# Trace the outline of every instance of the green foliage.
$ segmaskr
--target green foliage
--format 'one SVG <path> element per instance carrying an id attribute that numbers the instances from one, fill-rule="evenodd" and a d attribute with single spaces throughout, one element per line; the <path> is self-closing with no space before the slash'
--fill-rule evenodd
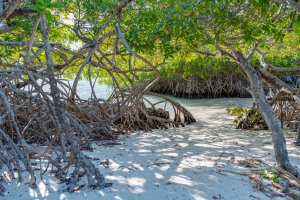
<path id="1" fill-rule="evenodd" d="M 58 9 L 58 10 L 63 8 L 63 2 L 59 1 L 45 0 L 39 0 L 29 8 L 31 8 L 31 9 L 39 12 L 44 13 L 48 21 L 52 19 L 51 9 Z"/>
<path id="2" fill-rule="evenodd" d="M 215 75 L 223 74 L 225 75 L 231 73 L 239 73 L 239 69 L 237 65 L 231 62 L 225 58 L 210 58 L 193 54 L 188 54 L 184 56 L 181 54 L 176 54 L 171 62 L 160 69 L 162 76 L 166 78 L 171 80 L 175 80 L 180 77 L 186 78 L 191 77 L 198 77 L 203 80 L 207 80 L 208 77 Z"/>
<path id="3" fill-rule="evenodd" d="M 206 0 L 202 1 L 193 0 L 189 1 L 178 1 L 172 0 L 162 1 L 153 0 L 146 3 L 143 1 L 136 1 L 140 6 L 137 13 L 133 12 L 131 18 L 126 21 L 129 30 L 126 36 L 131 46 L 137 51 L 150 52 L 157 50 L 161 51 L 165 57 L 170 57 L 177 53 L 183 46 L 187 46 L 189 51 L 198 50 L 215 43 L 221 44 L 225 42 L 237 48 L 242 51 L 247 49 L 253 45 L 254 41 L 262 41 L 270 37 L 279 42 L 283 42 L 285 36 L 284 29 L 289 26 L 293 18 L 293 12 L 290 10 L 284 10 L 277 16 L 280 6 L 274 2 L 263 0 L 250 1 L 246 0 L 222 0 L 210 1 Z"/>
<path id="4" fill-rule="evenodd" d="M 264 178 L 269 180 L 274 183 L 279 183 L 279 179 L 280 175 L 276 170 L 275 172 L 273 171 L 264 170 L 261 174 L 263 177 Z"/>
<path id="5" fill-rule="evenodd" d="M 233 107 L 231 108 L 226 108 L 226 112 L 231 116 L 235 116 L 236 117 L 233 122 L 237 125 L 241 122 L 240 121 L 244 119 L 247 115 L 248 114 L 250 113 L 250 109 L 248 109 L 240 107 Z"/>
<path id="6" fill-rule="evenodd" d="M 278 20 L 274 20 L 278 12 L 280 6 L 272 1 L 260 0 L 249 1 L 245 0 L 192 0 L 188 1 L 178 0 L 136 0 L 131 4 L 127 5 L 122 12 L 121 28 L 130 47 L 144 56 L 153 63 L 159 63 L 165 59 L 166 64 L 159 69 L 163 76 L 172 79 L 181 76 L 185 78 L 192 76 L 197 76 L 204 80 L 207 75 L 221 73 L 237 73 L 239 70 L 237 65 L 222 57 L 217 58 L 195 55 L 196 50 L 208 51 L 216 54 L 218 51 L 215 46 L 216 42 L 221 45 L 224 41 L 246 54 L 255 41 L 262 41 L 268 38 L 273 38 L 266 42 L 262 42 L 262 50 L 268 52 L 266 60 L 276 66 L 283 67 L 295 66 L 295 62 L 299 57 L 298 50 L 300 46 L 299 40 L 300 20 L 299 14 L 295 17 L 292 30 L 282 35 L 282 30 L 289 26 L 293 17 L 293 10 L 283 9 L 278 16 Z M 108 17 L 114 7 L 120 4 L 121 0 L 86 0 L 82 1 L 68 0 L 38 0 L 34 5 L 32 1 L 23 1 L 22 6 L 44 13 L 47 17 L 51 42 L 61 43 L 65 47 L 69 48 L 75 43 L 81 44 L 73 30 L 77 27 L 73 20 L 78 20 L 87 24 L 88 28 L 81 30 L 82 34 L 91 40 L 97 32 L 100 25 L 110 20 L 110 24 L 103 34 L 115 30 L 116 16 Z M 29 41 L 33 25 L 36 19 L 36 15 L 31 15 L 27 17 L 17 17 L 9 21 L 10 25 L 18 26 L 12 32 L 0 35 L 0 40 L 11 41 Z M 17 47 L 3 47 L 1 55 L 18 61 L 18 56 L 22 54 L 22 49 Z M 106 72 L 91 68 L 92 77 L 96 77 L 99 73 L 104 83 L 111 83 L 110 75 Z M 77 73 L 80 63 L 71 63 L 65 71 L 65 77 L 72 77 Z M 137 75 L 145 81 L 154 77 L 152 72 L 141 73 Z M 119 69 L 128 69 L 128 62 L 117 60 Z M 114 39 L 110 38 L 104 41 L 109 50 L 114 44 Z M 63 61 L 60 57 L 53 53 L 54 61 L 57 65 Z M 119 42 L 119 49 L 121 53 L 125 53 L 122 42 Z M 36 41 L 41 41 L 41 36 L 38 30 L 36 36 Z M 136 62 L 133 67 L 143 67 L 143 63 Z M 254 57 L 252 61 L 258 64 L 258 57 Z M 86 69 L 83 77 L 87 77 Z M 68 59 L 72 56 L 67 53 Z M 42 62 L 44 57 L 40 56 Z"/>
<path id="7" fill-rule="evenodd" d="M 115 0 L 86 0 L 82 2 L 82 5 L 84 9 L 86 15 L 92 17 L 90 16 L 95 16 L 95 14 L 100 13 L 104 13 L 113 9 L 116 5 Z M 119 0 L 118 3 L 120 2 Z"/>
<path id="8" fill-rule="evenodd" d="M 295 33 L 299 35 L 300 35 L 300 16 L 299 14 L 296 18 L 295 22 L 294 23 L 295 29 Z"/>
<path id="9" fill-rule="evenodd" d="M 209 51 L 214 53 L 219 51 L 214 47 L 216 43 L 221 44 L 225 42 L 244 53 L 248 53 L 254 42 L 258 41 L 262 42 L 262 49 L 268 53 L 266 61 L 271 63 L 275 66 L 282 67 L 293 67 L 299 57 L 299 52 L 294 50 L 299 48 L 299 37 L 292 32 L 283 34 L 283 30 L 291 24 L 293 17 L 293 11 L 286 9 L 276 16 L 281 6 L 273 2 L 264 0 L 247 1 L 249 0 L 218 0 L 214 1 L 206 0 L 202 1 L 194 0 L 189 1 L 161 0 L 150 0 L 146 2 L 142 0 L 136 0 L 135 7 L 126 13 L 130 17 L 123 19 L 126 39 L 134 51 L 155 57 L 165 57 L 167 64 L 159 70 L 165 78 L 175 80 L 182 76 L 185 78 L 193 76 L 197 76 L 204 80 L 208 75 L 220 73 L 222 71 L 228 73 L 236 73 L 239 71 L 238 66 L 230 62 L 224 58 L 216 58 L 200 56 L 195 56 L 194 51 L 197 50 Z M 251 61 L 259 66 L 259 57 L 255 55 Z M 269 42 L 263 42 L 268 38 Z"/>
<path id="10" fill-rule="evenodd" d="M 261 114 L 256 106 L 254 106 L 250 109 L 248 109 L 240 107 L 235 107 L 227 108 L 226 110 L 229 115 L 234 116 L 236 117 L 233 122 L 236 124 L 236 128 L 243 129 L 257 129 L 257 128 L 261 129 L 265 129 L 268 127 L 267 126 Z"/>

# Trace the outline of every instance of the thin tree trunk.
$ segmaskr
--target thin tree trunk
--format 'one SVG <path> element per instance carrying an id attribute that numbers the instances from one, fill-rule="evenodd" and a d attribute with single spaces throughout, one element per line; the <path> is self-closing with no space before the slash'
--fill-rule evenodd
<path id="1" fill-rule="evenodd" d="M 295 144 L 300 145 L 300 125 L 299 123 L 297 130 L 296 136 L 295 141 L 296 139 Z"/>
<path id="2" fill-rule="evenodd" d="M 288 171 L 299 178 L 299 174 L 297 170 L 290 162 L 288 157 L 288 153 L 286 147 L 286 143 L 281 126 L 280 122 L 272 108 L 267 101 L 265 93 L 261 79 L 258 73 L 248 60 L 244 58 L 244 56 L 239 52 L 233 51 L 234 56 L 243 69 L 246 73 L 250 81 L 251 85 L 251 92 L 254 99 L 268 126 L 271 132 L 275 153 L 276 162 L 278 166 Z"/>
<path id="3" fill-rule="evenodd" d="M 57 82 L 54 72 L 54 67 L 51 54 L 51 50 L 47 25 L 44 13 L 41 17 L 42 28 L 42 32 L 45 48 L 46 59 L 47 65 L 48 74 L 50 85 L 50 95 L 52 96 L 56 115 L 59 121 L 57 121 L 57 125 L 62 128 L 61 137 L 62 142 L 66 140 L 70 144 L 71 150 L 71 155 L 66 168 L 75 163 L 75 169 L 72 174 L 73 180 L 68 188 L 71 192 L 76 186 L 77 181 L 78 183 L 79 177 L 78 173 L 81 166 L 83 168 L 87 176 L 88 182 L 88 186 L 93 187 L 97 187 L 102 188 L 106 187 L 104 176 L 100 173 L 99 169 L 95 167 L 93 163 L 85 158 L 85 155 L 80 151 L 79 142 L 72 131 L 72 129 L 69 118 L 67 116 L 63 107 L 61 103 L 60 97 L 60 93 Z M 62 146 L 65 146 L 65 142 L 63 142 Z"/>
<path id="4" fill-rule="evenodd" d="M 60 133 L 60 139 L 64 160 L 66 160 L 66 141 L 64 135 L 66 128 L 61 126 L 66 126 L 66 124 L 60 122 L 64 122 L 63 117 L 62 109 L 60 103 L 60 94 L 56 78 L 55 79 L 54 69 L 54 65 L 52 60 L 51 49 L 49 38 L 48 30 L 46 21 L 45 16 L 43 13 L 41 16 L 41 22 L 42 28 L 41 30 L 43 37 L 45 48 L 46 59 L 47 67 L 47 74 L 49 79 L 50 89 L 50 94 L 53 99 L 54 111 L 51 112 L 53 112 L 58 130 Z"/>

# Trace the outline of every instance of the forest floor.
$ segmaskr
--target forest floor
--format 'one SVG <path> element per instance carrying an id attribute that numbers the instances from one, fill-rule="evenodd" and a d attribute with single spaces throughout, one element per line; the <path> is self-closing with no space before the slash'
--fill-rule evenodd
<path id="1" fill-rule="evenodd" d="M 98 166 L 108 182 L 112 182 L 112 186 L 101 190 L 94 190 L 84 187 L 73 193 L 62 193 L 64 185 L 51 175 L 46 173 L 43 180 L 39 179 L 37 189 L 28 188 L 28 184 L 24 183 L 18 185 L 13 182 L 8 185 L 8 195 L 3 199 L 21 199 L 25 200 L 34 199 L 47 199 L 51 200 L 62 199 L 87 199 L 146 200 L 186 200 L 191 199 L 206 200 L 237 200 L 270 199 L 272 198 L 254 188 L 248 177 L 228 172 L 229 171 L 249 171 L 250 169 L 240 164 L 245 158 L 260 159 L 269 164 L 274 164 L 274 156 L 270 133 L 266 131 L 254 131 L 236 130 L 232 122 L 232 118 L 227 115 L 225 109 L 228 105 L 229 99 L 220 99 L 216 100 L 196 100 L 184 101 L 190 103 L 183 103 L 195 116 L 197 122 L 184 128 L 161 130 L 156 130 L 144 133 L 138 132 L 125 136 L 121 136 L 119 140 L 112 142 L 107 141 L 95 143 L 95 152 L 85 152 L 88 156 L 96 158 L 92 161 Z M 291 162 L 300 169 L 299 148 L 292 145 L 292 135 L 287 135 L 287 144 Z M 250 105 L 251 99 L 232 99 L 239 104 Z M 278 197 L 274 199 L 287 199 L 286 197 L 280 198 Z"/>

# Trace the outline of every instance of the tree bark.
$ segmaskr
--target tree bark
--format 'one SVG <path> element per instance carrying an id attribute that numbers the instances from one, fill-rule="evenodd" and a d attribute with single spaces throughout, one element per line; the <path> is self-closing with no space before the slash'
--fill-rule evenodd
<path id="1" fill-rule="evenodd" d="M 262 83 L 261 78 L 258 73 L 252 65 L 240 52 L 231 50 L 237 61 L 241 66 L 247 75 L 251 84 L 251 92 L 254 99 L 270 130 L 272 135 L 272 139 L 274 147 L 275 152 L 276 164 L 280 167 L 288 171 L 297 177 L 299 177 L 298 171 L 290 162 L 288 157 L 288 153 L 286 147 L 286 143 L 281 126 L 280 122 L 272 108 L 269 104 L 266 98 Z"/>
<path id="2" fill-rule="evenodd" d="M 296 136 L 295 141 L 296 139 L 295 143 L 298 144 L 299 143 L 300 145 L 300 125 L 298 125 Z"/>
<path id="3" fill-rule="evenodd" d="M 11 16 L 17 8 L 18 6 L 21 2 L 21 0 L 11 0 L 7 2 L 4 2 L 3 0 L 1 1 L 0 2 L 1 6 L 2 6 L 0 14 L 0 23 L 3 19 L 4 20 Z"/>
<path id="4" fill-rule="evenodd" d="M 286 5 L 298 12 L 300 12 L 300 3 L 299 5 L 298 1 L 294 0 L 272 0 L 275 2 L 279 3 L 283 5 Z"/>
<path id="5" fill-rule="evenodd" d="M 75 169 L 72 174 L 73 178 L 69 187 L 68 186 L 68 191 L 72 191 L 76 186 L 77 181 L 78 183 L 79 177 L 78 173 L 81 166 L 83 168 L 87 176 L 88 182 L 88 186 L 93 187 L 97 187 L 102 188 L 106 187 L 104 176 L 100 173 L 99 169 L 95 167 L 93 163 L 85 158 L 85 155 L 80 151 L 79 142 L 72 130 L 69 118 L 67 116 L 60 99 L 60 93 L 57 82 L 54 72 L 54 65 L 52 60 L 51 49 L 49 38 L 48 30 L 46 21 L 44 13 L 41 17 L 42 33 L 45 46 L 45 50 L 47 66 L 48 74 L 50 85 L 50 94 L 52 97 L 56 115 L 58 119 L 57 124 L 62 129 L 61 136 L 61 141 L 63 141 L 62 146 L 66 145 L 64 141 L 66 140 L 69 144 L 71 148 L 71 154 L 74 158 L 70 157 L 68 165 L 75 164 Z"/>

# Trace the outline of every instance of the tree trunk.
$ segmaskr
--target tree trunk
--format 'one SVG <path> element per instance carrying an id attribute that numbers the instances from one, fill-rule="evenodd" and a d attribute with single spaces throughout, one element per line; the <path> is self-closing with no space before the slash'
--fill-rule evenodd
<path id="1" fill-rule="evenodd" d="M 288 171 L 299 178 L 299 174 L 297 170 L 290 162 L 288 157 L 288 153 L 286 147 L 286 143 L 281 126 L 280 122 L 272 108 L 268 103 L 260 76 L 250 62 L 246 59 L 244 57 L 241 53 L 236 51 L 232 51 L 237 61 L 241 66 L 247 75 L 251 84 L 251 92 L 254 99 L 270 130 L 272 135 L 272 139 L 274 147 L 275 153 L 276 162 L 278 166 Z"/>
<path id="2" fill-rule="evenodd" d="M 297 129 L 296 138 L 295 137 L 296 142 L 295 142 L 297 145 L 300 144 L 300 124 L 299 124 Z"/>
<path id="3" fill-rule="evenodd" d="M 70 156 L 67 168 L 71 165 L 75 164 L 75 168 L 72 174 L 72 178 L 71 182 L 67 188 L 67 191 L 72 191 L 76 188 L 76 184 L 79 180 L 79 171 L 81 167 L 82 167 L 87 176 L 88 182 L 88 186 L 93 187 L 103 188 L 107 185 L 105 181 L 104 177 L 100 172 L 98 168 L 96 168 L 92 162 L 86 159 L 85 155 L 80 151 L 79 142 L 74 133 L 71 126 L 69 118 L 67 116 L 62 104 L 61 105 L 60 93 L 57 82 L 54 72 L 54 67 L 52 59 L 51 50 L 47 25 L 44 13 L 41 18 L 43 41 L 44 40 L 46 58 L 49 82 L 50 86 L 50 94 L 53 99 L 54 108 L 55 115 L 58 119 L 57 124 L 59 131 L 61 128 L 62 132 L 59 134 L 61 135 L 62 147 L 66 149 L 66 142 L 68 142 L 71 148 L 70 152 L 74 156 Z"/>

